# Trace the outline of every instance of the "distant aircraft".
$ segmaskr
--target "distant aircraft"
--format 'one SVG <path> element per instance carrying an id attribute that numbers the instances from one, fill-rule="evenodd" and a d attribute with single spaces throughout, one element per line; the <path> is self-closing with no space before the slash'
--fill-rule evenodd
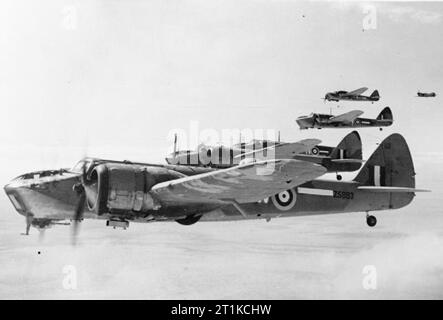
<path id="1" fill-rule="evenodd" d="M 417 94 L 418 97 L 436 97 L 436 93 L 434 92 L 426 93 L 418 91 Z"/>
<path id="2" fill-rule="evenodd" d="M 175 221 L 183 225 L 190 225 L 200 221 L 215 221 L 249 219 L 267 219 L 284 217 L 352 212 L 366 212 L 366 221 L 369 226 L 376 226 L 377 219 L 368 212 L 401 208 L 409 204 L 420 190 L 415 188 L 415 172 L 411 155 L 406 142 L 400 134 L 392 134 L 382 142 L 352 181 L 333 181 L 319 178 L 327 171 L 323 166 L 302 160 L 288 159 L 261 161 L 219 170 L 215 169 L 170 165 L 165 165 L 85 158 L 72 169 L 38 171 L 24 174 L 16 178 L 3 188 L 17 212 L 26 218 L 26 235 L 32 225 L 40 230 L 71 220 L 74 225 L 74 238 L 80 221 L 84 219 L 98 219 L 106 221 L 106 226 L 126 229 L 130 222 L 145 223 L 159 221 Z M 273 170 L 262 171 L 271 163 Z"/>
<path id="3" fill-rule="evenodd" d="M 362 93 L 363 93 L 369 88 L 363 87 L 350 92 L 344 91 L 342 91 L 328 92 L 325 96 L 324 100 L 333 101 L 337 101 L 337 102 L 341 100 L 352 101 L 372 101 L 370 102 L 379 101 L 380 98 L 379 93 L 376 89 L 370 96 L 363 96 Z"/>
<path id="4" fill-rule="evenodd" d="M 364 111 L 355 110 L 336 116 L 325 114 L 312 113 L 308 116 L 301 116 L 295 120 L 301 129 L 318 128 L 318 129 L 327 128 L 373 127 L 383 127 L 392 125 L 393 121 L 393 117 L 392 112 L 389 107 L 385 107 L 376 119 L 358 118 Z"/>

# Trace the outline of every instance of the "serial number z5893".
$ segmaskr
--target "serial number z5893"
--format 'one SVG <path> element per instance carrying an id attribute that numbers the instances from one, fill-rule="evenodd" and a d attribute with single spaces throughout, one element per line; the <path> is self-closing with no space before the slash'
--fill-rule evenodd
<path id="1" fill-rule="evenodd" d="M 354 198 L 354 193 L 352 192 L 342 191 L 338 191 L 334 190 L 333 193 L 333 197 L 336 198 L 344 199 L 348 199 L 350 200 Z"/>

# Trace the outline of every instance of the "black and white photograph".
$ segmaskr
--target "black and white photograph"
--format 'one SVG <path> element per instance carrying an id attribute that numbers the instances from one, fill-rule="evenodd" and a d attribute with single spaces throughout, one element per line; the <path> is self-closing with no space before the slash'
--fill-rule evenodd
<path id="1" fill-rule="evenodd" d="M 0 5 L 0 186 L 0 300 L 176 300 L 177 304 L 165 311 L 169 319 L 194 319 L 220 315 L 272 315 L 270 300 L 443 300 L 443 66 L 443 2 L 439 1 L 165 0 L 1 0 Z M 213 301 L 213 307 L 199 306 L 198 301 Z M 250 303 L 224 305 L 226 300 Z"/>

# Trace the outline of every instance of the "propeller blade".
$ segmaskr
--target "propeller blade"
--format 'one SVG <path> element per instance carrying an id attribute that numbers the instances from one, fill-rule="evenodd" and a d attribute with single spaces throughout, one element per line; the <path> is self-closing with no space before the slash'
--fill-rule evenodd
<path id="1" fill-rule="evenodd" d="M 39 230 L 39 242 L 43 242 L 43 241 L 45 237 L 45 233 L 46 231 L 44 230 L 47 230 L 43 228 Z"/>
<path id="2" fill-rule="evenodd" d="M 79 200 L 77 204 L 73 221 L 73 235 L 72 233 L 73 239 L 73 244 L 77 243 L 76 242 L 76 239 L 78 234 L 79 224 L 83 218 L 83 214 L 86 201 L 86 195 L 84 187 L 82 184 L 78 184 L 75 188 L 79 195 Z"/>
<path id="3" fill-rule="evenodd" d="M 21 235 L 29 235 L 30 228 L 32 224 L 33 219 L 33 215 L 29 213 L 27 213 L 25 218 L 26 220 L 26 229 L 25 233 L 21 233 Z"/>

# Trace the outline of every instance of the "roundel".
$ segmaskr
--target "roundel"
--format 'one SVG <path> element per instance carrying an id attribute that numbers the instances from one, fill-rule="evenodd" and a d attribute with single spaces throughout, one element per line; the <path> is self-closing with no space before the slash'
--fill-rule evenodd
<path id="1" fill-rule="evenodd" d="M 286 211 L 292 209 L 296 202 L 296 194 L 294 190 L 292 189 L 288 189 L 288 190 L 281 192 L 277 194 L 272 197 L 272 201 L 275 207 L 280 210 L 282 211 Z"/>
<path id="2" fill-rule="evenodd" d="M 313 147 L 311 150 L 311 154 L 316 155 L 320 154 L 319 153 L 319 149 L 317 147 Z"/>

